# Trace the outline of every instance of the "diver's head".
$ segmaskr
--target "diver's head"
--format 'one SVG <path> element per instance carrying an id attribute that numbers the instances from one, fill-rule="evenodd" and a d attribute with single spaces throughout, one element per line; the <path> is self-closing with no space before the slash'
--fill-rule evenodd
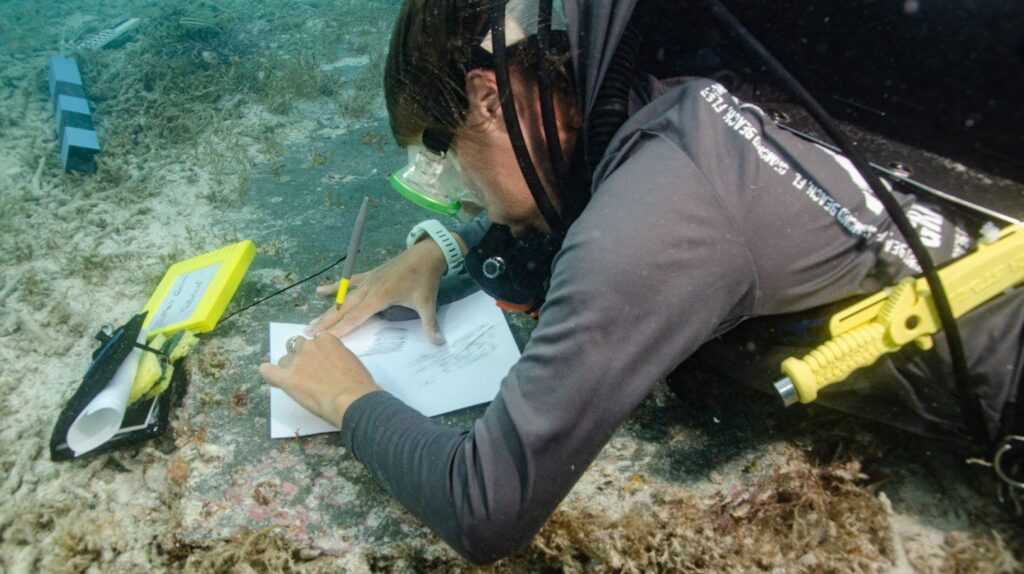
<path id="1" fill-rule="evenodd" d="M 384 76 L 386 102 L 392 131 L 398 145 L 426 149 L 424 165 L 436 165 L 436 171 L 459 172 L 470 192 L 461 194 L 439 183 L 436 192 L 429 193 L 443 203 L 445 197 L 486 208 L 493 222 L 507 224 L 519 233 L 528 229 L 548 231 L 520 170 L 506 128 L 496 76 L 491 63 L 488 14 L 493 3 L 489 0 L 407 0 L 399 13 L 391 40 Z M 553 97 L 564 156 L 569 157 L 581 124 L 579 106 L 572 80 L 568 54 L 541 53 L 528 27 L 517 27 L 511 23 L 506 25 L 511 86 L 524 138 L 543 185 L 557 210 L 559 202 L 542 126 L 536 72 L 542 60 L 553 68 Z M 449 163 L 452 167 L 443 167 L 441 163 L 430 164 L 431 158 Z M 510 2 L 510 18 L 514 11 Z"/>

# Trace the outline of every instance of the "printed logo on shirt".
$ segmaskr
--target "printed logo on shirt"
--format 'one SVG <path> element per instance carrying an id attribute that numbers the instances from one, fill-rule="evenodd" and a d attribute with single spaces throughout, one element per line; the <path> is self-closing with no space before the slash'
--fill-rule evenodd
<path id="1" fill-rule="evenodd" d="M 791 186 L 802 192 L 850 234 L 875 244 L 881 244 L 881 252 L 890 255 L 912 271 L 920 273 L 921 267 L 904 239 L 893 231 L 880 232 L 877 226 L 865 223 L 850 209 L 844 206 L 816 181 L 790 166 L 761 134 L 757 127 L 744 115 L 743 111 L 752 111 L 764 117 L 764 112 L 754 105 L 742 103 L 718 83 L 712 83 L 701 90 L 700 94 L 725 126 L 751 144 L 760 160 L 780 176 L 792 172 Z M 942 247 L 945 224 L 945 220 L 941 214 L 919 203 L 907 208 L 907 215 L 925 247 L 934 249 Z M 815 145 L 837 163 L 863 195 L 865 208 L 877 217 L 883 214 L 884 206 L 871 189 L 867 181 L 848 158 L 822 146 Z M 970 248 L 971 241 L 969 235 L 959 227 L 953 227 L 953 258 L 962 255 Z M 879 178 L 888 191 L 893 191 L 890 181 Z"/>
<path id="2" fill-rule="evenodd" d="M 853 183 L 861 190 L 865 200 L 866 207 L 875 215 L 881 215 L 884 210 L 884 206 L 871 189 L 868 182 L 864 178 L 849 159 L 822 146 L 814 144 L 820 149 L 834 159 L 837 163 L 850 177 Z M 886 179 L 879 178 L 888 191 L 892 191 L 892 186 Z"/>
<path id="3" fill-rule="evenodd" d="M 713 83 L 704 88 L 700 94 L 723 123 L 748 141 L 755 150 L 758 157 L 776 173 L 782 177 L 791 171 L 791 167 L 771 145 L 762 138 L 758 129 L 741 112 L 752 107 L 763 114 L 759 108 L 742 103 L 728 92 L 721 84 Z M 852 235 L 872 240 L 878 229 L 874 226 L 864 223 L 849 209 L 843 206 L 821 186 L 797 170 L 793 170 L 792 186 L 806 193 L 807 197 L 816 203 L 848 232 Z M 873 195 L 870 198 L 877 202 Z"/>
<path id="4" fill-rule="evenodd" d="M 728 94 L 724 87 L 719 84 L 713 84 L 701 90 L 701 95 L 711 106 L 715 113 L 722 117 L 723 123 L 750 143 L 759 158 L 773 170 L 780 175 L 784 175 L 790 170 L 790 166 L 761 138 L 759 130 L 739 111 L 745 108 L 752 107 L 763 114 L 759 108 L 742 104 L 734 97 Z M 730 99 L 736 107 L 731 106 L 726 97 Z"/>

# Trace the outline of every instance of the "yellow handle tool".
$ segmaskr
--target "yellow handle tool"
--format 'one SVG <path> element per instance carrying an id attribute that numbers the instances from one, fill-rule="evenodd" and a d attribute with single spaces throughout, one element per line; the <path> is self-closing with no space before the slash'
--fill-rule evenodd
<path id="1" fill-rule="evenodd" d="M 910 277 L 834 315 L 829 326 L 832 338 L 801 359 L 791 357 L 782 362 L 782 371 L 787 376 L 774 384 L 786 405 L 813 402 L 822 388 L 844 380 L 856 370 L 870 365 L 886 354 L 896 351 L 913 341 L 923 350 L 931 349 L 932 337 L 941 327 L 926 279 Z M 957 318 L 1004 292 L 1024 282 L 1024 226 L 1012 225 L 1000 231 L 994 240 L 980 239 L 974 252 L 955 261 L 939 271 L 939 277 L 946 290 L 953 316 Z"/>

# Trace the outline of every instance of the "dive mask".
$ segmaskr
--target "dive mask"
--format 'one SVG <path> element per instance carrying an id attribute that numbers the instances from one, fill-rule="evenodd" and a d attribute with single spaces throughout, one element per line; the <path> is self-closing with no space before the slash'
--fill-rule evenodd
<path id="1" fill-rule="evenodd" d="M 407 146 L 409 161 L 407 165 L 391 174 L 390 181 L 393 188 L 403 196 L 420 206 L 443 215 L 456 215 L 462 208 L 462 202 L 474 197 L 465 185 L 455 153 L 449 147 L 449 142 L 428 130 L 424 134 L 424 146 Z"/>

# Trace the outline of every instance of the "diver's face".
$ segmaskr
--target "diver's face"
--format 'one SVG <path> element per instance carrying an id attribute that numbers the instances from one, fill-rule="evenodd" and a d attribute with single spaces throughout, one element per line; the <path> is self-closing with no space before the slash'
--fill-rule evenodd
<path id="1" fill-rule="evenodd" d="M 531 230 L 550 234 L 550 229 L 540 213 L 518 165 L 505 124 L 501 109 L 499 95 L 493 71 L 473 70 L 467 74 L 467 91 L 469 106 L 465 127 L 457 132 L 452 142 L 466 184 L 480 200 L 480 207 L 486 209 L 492 222 L 509 226 L 515 236 L 520 236 Z M 534 144 L 541 136 L 527 131 L 527 126 L 535 126 L 533 108 L 537 107 L 535 102 L 520 102 L 518 97 L 524 90 L 515 90 L 520 118 L 535 164 L 540 167 L 542 181 L 547 189 L 551 189 L 545 162 L 538 162 L 536 158 L 545 156 L 541 153 L 536 153 Z"/>
<path id="2" fill-rule="evenodd" d="M 519 168 L 507 134 L 504 130 L 494 130 L 494 133 L 475 133 L 456 136 L 451 145 L 456 152 L 465 183 L 479 203 L 479 207 L 487 211 L 491 222 L 511 227 L 513 235 L 519 236 L 531 229 L 547 232 L 547 224 L 542 218 Z"/>

